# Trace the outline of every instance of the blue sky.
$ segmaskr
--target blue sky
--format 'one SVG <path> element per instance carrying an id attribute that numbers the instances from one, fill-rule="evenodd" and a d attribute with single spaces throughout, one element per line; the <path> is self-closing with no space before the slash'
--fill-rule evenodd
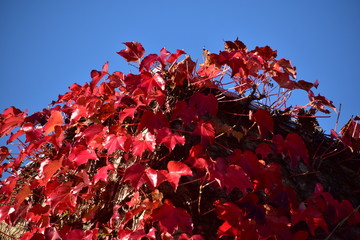
<path id="1" fill-rule="evenodd" d="M 279 51 L 277 56 L 290 59 L 297 68 L 298 78 L 312 82 L 319 80 L 320 84 L 317 92 L 332 100 L 337 108 L 342 103 L 340 122 L 341 127 L 353 115 L 360 114 L 360 107 L 358 103 L 360 80 L 358 59 L 360 55 L 360 2 L 356 0 L 334 1 L 330 0 L 324 1 L 253 0 L 221 1 L 186 0 L 178 1 L 142 1 L 118 0 L 96 1 L 90 0 L 76 1 L 64 0 L 60 1 L 38 0 L 0 0 L 0 63 L 1 77 L 0 112 L 12 105 L 30 112 L 38 111 L 44 108 L 60 94 L 65 93 L 70 85 L 75 82 L 81 84 L 90 81 L 90 70 L 95 69 L 99 70 L 106 61 L 110 62 L 109 72 L 120 70 L 126 73 L 136 70 L 125 62 L 116 52 L 124 48 L 121 42 L 134 41 L 141 42 L 148 53 L 157 53 L 163 46 L 172 52 L 178 49 L 183 49 L 195 59 L 202 59 L 201 54 L 204 47 L 212 52 L 223 50 L 223 40 L 234 40 L 238 36 L 251 50 L 256 46 L 268 45 Z M 335 127 L 336 115 L 332 113 L 332 118 L 320 121 L 325 131 Z M 307 101 L 306 94 L 295 94 L 293 101 L 300 105 Z"/>

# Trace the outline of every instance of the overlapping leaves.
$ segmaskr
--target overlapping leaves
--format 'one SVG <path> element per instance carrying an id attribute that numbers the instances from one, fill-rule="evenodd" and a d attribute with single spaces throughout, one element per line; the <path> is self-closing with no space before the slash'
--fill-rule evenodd
<path id="1" fill-rule="evenodd" d="M 206 59 L 197 71 L 194 61 L 181 50 L 171 53 L 164 48 L 157 54 L 145 55 L 145 48 L 138 42 L 125 42 L 126 48 L 117 53 L 128 62 L 138 62 L 139 74 L 115 72 L 110 74 L 106 62 L 101 71 L 92 70 L 90 82 L 83 85 L 73 84 L 66 93 L 53 102 L 52 107 L 29 116 L 15 107 L 8 108 L 0 116 L 0 137 L 10 134 L 8 143 L 19 140 L 21 150 L 17 155 L 3 145 L 0 149 L 0 174 L 11 173 L 11 177 L 1 180 L 0 219 L 10 226 L 19 221 L 28 222 L 28 231 L 24 232 L 20 239 L 194 239 L 231 237 L 245 239 L 303 239 L 329 234 L 339 221 L 348 218 L 354 209 L 348 201 L 339 202 L 326 192 L 315 190 L 313 196 L 301 200 L 297 199 L 295 189 L 284 184 L 280 160 L 292 171 L 299 170 L 299 165 L 310 166 L 313 160 L 306 143 L 299 133 L 284 133 L 278 130 L 274 116 L 286 102 L 286 95 L 296 88 L 308 93 L 310 101 L 306 106 L 322 112 L 328 112 L 327 107 L 334 108 L 333 103 L 321 95 L 315 96 L 311 89 L 319 84 L 296 79 L 296 69 L 287 59 L 276 60 L 277 53 L 269 47 L 257 47 L 250 52 L 241 41 L 225 41 L 225 50 L 215 54 L 205 51 Z M 343 132 L 345 144 L 356 150 L 358 137 L 356 124 L 353 120 Z M 354 214 L 346 225 L 352 227 L 360 222 L 358 214 Z M 213 228 L 207 232 L 203 230 L 209 222 L 203 218 L 212 219 Z M 287 110 L 286 115 L 296 114 L 301 107 Z M 224 114 L 228 114 L 229 123 L 222 123 Z M 211 192 L 209 199 L 202 199 L 206 192 Z M 245 145 L 249 141 L 254 143 L 252 148 Z M 228 84 L 233 84 L 228 90 L 222 88 Z M 24 143 L 20 138 L 24 133 L 26 138 Z"/>

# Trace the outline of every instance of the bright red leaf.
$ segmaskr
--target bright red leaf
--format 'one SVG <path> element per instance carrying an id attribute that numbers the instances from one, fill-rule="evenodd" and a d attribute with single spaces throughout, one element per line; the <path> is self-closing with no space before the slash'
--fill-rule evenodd
<path id="1" fill-rule="evenodd" d="M 61 112 L 57 110 L 52 110 L 51 113 L 51 115 L 47 122 L 43 127 L 45 134 L 49 134 L 49 133 L 54 131 L 56 125 L 57 126 L 61 126 L 63 123 L 63 118 Z"/>
<path id="2" fill-rule="evenodd" d="M 102 71 L 93 70 L 91 71 L 91 75 L 92 81 L 90 83 L 90 88 L 93 89 L 101 79 L 102 78 L 107 74 L 108 74 L 108 66 L 109 62 L 107 62 L 103 65 L 102 70 Z"/>
<path id="3" fill-rule="evenodd" d="M 132 153 L 137 156 L 141 156 L 142 155 L 144 151 L 149 150 L 147 151 L 153 152 L 155 148 L 156 144 L 156 140 L 154 135 L 149 132 L 145 133 L 140 133 L 134 138 L 133 142 Z"/>
<path id="4" fill-rule="evenodd" d="M 136 42 L 125 42 L 124 44 L 126 45 L 126 49 L 117 52 L 120 56 L 124 57 L 127 62 L 136 62 L 140 60 L 144 55 L 145 51 L 143 47 L 140 43 Z"/>
<path id="5" fill-rule="evenodd" d="M 157 136 L 157 144 L 162 144 L 163 142 L 165 146 L 169 148 L 169 150 L 173 150 L 177 144 L 182 145 L 186 144 L 185 143 L 185 138 L 184 136 L 180 136 L 179 134 L 175 132 L 173 134 L 170 129 L 165 127 L 159 130 Z"/>
<path id="6" fill-rule="evenodd" d="M 125 146 L 126 140 L 127 142 L 127 137 L 124 135 L 120 135 L 118 136 L 114 134 L 109 134 L 105 139 L 104 143 L 103 143 L 105 148 L 108 149 L 108 154 L 111 154 L 117 150 L 121 150 L 125 151 L 127 150 Z"/>
<path id="7" fill-rule="evenodd" d="M 40 164 L 39 173 L 36 178 L 40 180 L 40 185 L 45 185 L 53 176 L 62 166 L 62 159 L 54 160 L 47 159 Z"/>
<path id="8" fill-rule="evenodd" d="M 71 182 L 67 182 L 60 184 L 59 182 L 55 181 L 49 181 L 45 188 L 45 193 L 47 197 L 47 202 L 51 207 L 52 211 L 55 213 L 59 211 L 60 212 L 68 211 L 68 210 L 72 211 L 75 209 L 77 196 L 76 196 L 75 192 L 73 192 L 72 184 Z"/>
<path id="9" fill-rule="evenodd" d="M 177 190 L 178 184 L 180 180 L 181 176 L 191 176 L 193 175 L 191 170 L 190 167 L 185 164 L 181 162 L 175 161 L 169 161 L 167 165 L 168 171 L 169 172 L 166 177 L 167 177 L 168 182 L 173 186 L 175 192 Z"/>
<path id="10" fill-rule="evenodd" d="M 95 184 L 99 181 L 101 180 L 105 182 L 107 182 L 108 176 L 108 171 L 110 170 L 114 170 L 114 168 L 112 164 L 111 163 L 107 163 L 109 164 L 98 169 L 96 174 L 94 176 L 94 184 Z"/>

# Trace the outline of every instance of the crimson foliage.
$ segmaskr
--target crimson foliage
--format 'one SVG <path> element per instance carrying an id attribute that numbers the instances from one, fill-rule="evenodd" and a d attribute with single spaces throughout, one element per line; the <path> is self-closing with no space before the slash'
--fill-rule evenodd
<path id="1" fill-rule="evenodd" d="M 92 70 L 90 83 L 82 85 L 74 84 L 47 109 L 30 115 L 14 107 L 7 108 L 0 116 L 0 137 L 11 134 L 7 143 L 18 141 L 19 151 L 14 153 L 5 146 L 0 147 L 1 174 L 6 172 L 12 174 L 1 181 L 0 219 L 10 227 L 20 222 L 26 222 L 26 229 L 16 238 L 23 239 L 195 239 L 321 239 L 335 237 L 355 240 L 360 221 L 360 215 L 349 200 L 329 193 L 324 188 L 330 189 L 326 182 L 320 183 L 320 177 L 304 183 L 306 191 L 293 179 L 299 176 L 316 175 L 322 162 L 339 151 L 355 153 L 359 151 L 360 134 L 357 119 L 350 120 L 340 133 L 332 132 L 331 145 L 316 142 L 315 112 L 328 113 L 334 104 L 321 95 L 315 96 L 313 89 L 319 84 L 296 80 L 296 68 L 286 59 L 277 59 L 277 53 L 268 46 L 249 51 L 241 41 L 225 41 L 225 50 L 216 54 L 204 51 L 205 61 L 197 67 L 195 62 L 181 50 L 171 53 L 164 48 L 157 54 L 146 55 L 143 46 L 136 42 L 126 42 L 126 49 L 118 52 L 127 62 L 138 62 L 138 74 L 118 72 L 110 73 L 106 62 L 101 71 Z M 306 106 L 286 107 L 289 95 L 296 88 L 308 94 L 309 102 Z M 335 142 L 342 150 L 332 150 Z M 324 152 L 322 146 L 329 146 Z"/>

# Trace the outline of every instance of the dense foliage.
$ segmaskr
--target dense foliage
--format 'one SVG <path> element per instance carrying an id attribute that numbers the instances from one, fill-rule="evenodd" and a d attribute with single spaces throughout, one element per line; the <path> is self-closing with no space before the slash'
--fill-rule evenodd
<path id="1" fill-rule="evenodd" d="M 358 239 L 360 219 L 359 208 L 359 173 L 360 127 L 355 117 L 338 133 L 333 130 L 331 136 L 326 136 L 318 126 L 315 114 L 326 113 L 335 108 L 331 101 L 313 91 L 319 84 L 296 79 L 296 69 L 287 59 L 277 59 L 277 52 L 266 46 L 249 51 L 241 41 L 225 41 L 225 50 L 215 54 L 204 49 L 204 62 L 198 66 L 182 49 L 172 53 L 163 48 L 159 54 L 146 55 L 143 46 L 136 42 L 126 42 L 126 48 L 117 53 L 127 61 L 137 65 L 138 73 L 108 72 L 108 62 L 100 71 L 92 70 L 90 83 L 82 85 L 74 84 L 48 108 L 30 115 L 14 107 L 7 108 L 0 116 L 0 138 L 9 134 L 8 144 L 17 142 L 18 152 L 5 146 L 0 147 L 1 173 L 11 174 L 1 180 L 0 220 L 5 228 L 0 235 L 12 239 L 177 239 L 181 240 L 222 239 Z M 309 103 L 304 106 L 286 106 L 292 90 L 302 91 L 309 97 Z M 18 235 L 9 232 L 14 225 Z"/>

